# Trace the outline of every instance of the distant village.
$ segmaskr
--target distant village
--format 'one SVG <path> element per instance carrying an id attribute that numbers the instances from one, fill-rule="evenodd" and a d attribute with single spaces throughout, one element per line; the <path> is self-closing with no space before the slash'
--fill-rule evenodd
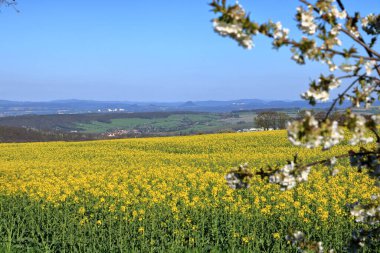
<path id="1" fill-rule="evenodd" d="M 121 130 L 113 130 L 115 131 L 105 133 L 106 136 L 109 137 L 118 137 L 128 135 L 132 135 L 137 136 L 135 135 L 139 135 L 143 134 L 138 130 L 134 129 L 129 130 L 125 130 L 119 129 Z"/>
<path id="2" fill-rule="evenodd" d="M 237 132 L 251 132 L 266 131 L 271 131 L 275 129 L 271 128 L 265 129 L 263 128 L 251 128 L 247 129 L 237 130 Z"/>

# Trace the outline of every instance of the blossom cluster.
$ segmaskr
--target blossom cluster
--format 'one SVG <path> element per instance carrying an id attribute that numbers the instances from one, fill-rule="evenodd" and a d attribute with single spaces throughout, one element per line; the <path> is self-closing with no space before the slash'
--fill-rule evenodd
<path id="1" fill-rule="evenodd" d="M 313 7 L 309 5 L 307 10 L 303 9 L 305 8 L 299 7 L 297 9 L 297 13 L 296 17 L 299 22 L 299 28 L 305 33 L 311 35 L 315 34 L 317 30 L 317 25 L 315 22 L 314 16 L 313 13 Z"/>
<path id="2" fill-rule="evenodd" d="M 334 121 L 330 122 L 329 120 L 321 123 L 314 118 L 309 111 L 307 111 L 304 118 L 299 121 L 294 121 L 288 124 L 288 138 L 290 142 L 294 145 L 299 146 L 303 146 L 307 148 L 315 148 L 323 145 L 323 149 L 329 149 L 344 139 L 343 132 L 338 126 L 338 122 Z"/>
<path id="3" fill-rule="evenodd" d="M 348 128 L 352 131 L 352 138 L 348 142 L 352 145 L 356 145 L 362 143 L 366 144 L 367 143 L 373 142 L 373 137 L 366 134 L 367 132 L 366 122 L 367 122 L 365 118 L 359 114 L 349 113 L 347 119 L 348 117 L 347 124 Z"/>
<path id="4" fill-rule="evenodd" d="M 213 20 L 214 31 L 220 35 L 224 37 L 229 37 L 237 41 L 239 45 L 247 49 L 252 49 L 254 45 L 252 39 L 252 35 L 256 34 L 256 30 L 251 30 L 244 28 L 243 23 L 246 13 L 242 6 L 237 3 L 234 7 L 225 12 L 223 16 L 219 18 Z"/>
<path id="5" fill-rule="evenodd" d="M 355 217 L 355 221 L 359 223 L 364 223 L 370 225 L 374 225 L 380 223 L 380 202 L 378 203 L 372 202 L 374 203 L 372 203 L 368 205 L 363 205 L 359 203 L 355 203 L 352 207 L 350 211 L 351 215 Z M 373 195 L 371 200 L 375 201 L 379 199 L 379 196 Z"/>
<path id="6" fill-rule="evenodd" d="M 286 240 L 290 242 L 293 246 L 298 246 L 298 252 L 309 252 L 322 253 L 326 252 L 323 246 L 323 242 L 319 241 L 320 242 L 311 241 L 307 240 L 305 234 L 301 231 L 296 231 L 291 233 L 286 236 Z M 332 248 L 327 252 L 329 253 L 333 253 L 335 252 Z"/>
<path id="7" fill-rule="evenodd" d="M 380 15 L 376 15 L 372 13 L 362 18 L 361 21 L 362 26 L 363 30 L 372 35 L 378 35 L 380 32 Z"/>
<path id="8" fill-rule="evenodd" d="M 237 40 L 240 46 L 249 49 L 253 48 L 254 45 L 253 42 L 251 35 L 250 35 L 244 31 L 242 25 L 238 23 L 227 23 L 227 22 L 216 19 L 214 21 L 214 30 L 222 36 L 228 36 Z"/>
<path id="9" fill-rule="evenodd" d="M 321 75 L 317 82 L 315 81 L 310 84 L 310 86 L 309 90 L 302 94 L 301 97 L 312 102 L 314 102 L 317 100 L 323 101 L 327 101 L 329 98 L 330 90 L 334 89 L 339 87 L 342 81 L 336 78 L 332 75 L 327 76 Z"/>
<path id="10" fill-rule="evenodd" d="M 276 22 L 273 27 L 273 37 L 275 40 L 282 39 L 288 39 L 289 31 L 291 31 L 287 28 L 283 28 L 282 23 L 280 22 Z"/>
<path id="11" fill-rule="evenodd" d="M 244 163 L 246 164 L 240 165 L 237 169 L 233 168 L 225 177 L 228 186 L 233 189 L 237 189 L 248 188 L 250 187 L 249 180 L 252 176 L 248 168 L 248 163 Z"/>
<path id="12" fill-rule="evenodd" d="M 294 188 L 297 184 L 298 183 L 307 181 L 311 169 L 310 167 L 302 168 L 297 168 L 294 162 L 290 162 L 290 163 L 286 165 L 282 168 L 278 170 L 273 174 L 269 177 L 269 182 L 272 183 L 278 184 L 281 186 L 281 190 L 288 190 Z"/>
<path id="13" fill-rule="evenodd" d="M 350 213 L 354 217 L 356 222 L 366 225 L 363 228 L 353 234 L 352 243 L 354 246 L 358 245 L 359 247 L 363 247 L 367 244 L 369 244 L 380 240 L 379 236 L 380 228 L 378 225 L 380 224 L 380 200 L 379 195 L 371 195 L 372 202 L 369 204 L 362 204 L 359 202 L 354 203 L 351 207 Z"/>

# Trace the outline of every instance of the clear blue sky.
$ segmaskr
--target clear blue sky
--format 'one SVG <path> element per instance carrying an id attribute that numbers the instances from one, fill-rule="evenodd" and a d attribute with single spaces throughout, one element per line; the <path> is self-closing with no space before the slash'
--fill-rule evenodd
<path id="1" fill-rule="evenodd" d="M 249 52 L 239 47 L 234 41 L 220 37 L 213 32 L 210 20 L 214 17 L 208 5 L 208 1 L 200 0 L 194 1 L 135 1 L 123 0 L 109 1 L 66 1 L 18 0 L 19 14 L 10 8 L 2 8 L 0 15 L 0 99 L 39 101 L 59 99 L 119 100 L 126 101 L 176 101 L 199 100 L 224 100 L 244 98 L 277 99 L 299 99 L 299 94 L 306 90 L 308 81 L 317 76 L 320 71 L 327 70 L 325 66 L 314 65 L 300 66 L 289 60 L 290 54 L 286 48 L 277 52 L 271 49 L 270 41 L 264 38 L 256 38 L 255 43 L 256 47 Z M 270 18 L 274 21 L 280 20 L 295 33 L 293 18 L 298 1 L 292 0 L 271 0 L 265 1 L 241 0 L 242 4 L 251 11 L 254 20 L 264 21 Z M 364 0 L 359 3 L 364 6 L 365 13 L 379 12 L 379 0 Z M 358 1 L 348 1 L 353 9 Z"/>

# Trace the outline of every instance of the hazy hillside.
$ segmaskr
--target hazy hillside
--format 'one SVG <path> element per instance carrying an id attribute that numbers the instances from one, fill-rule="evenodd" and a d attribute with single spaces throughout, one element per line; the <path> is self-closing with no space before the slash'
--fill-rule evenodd
<path id="1" fill-rule="evenodd" d="M 20 102 L 0 100 L 0 116 L 9 116 L 29 114 L 56 114 L 91 113 L 126 112 L 148 112 L 185 111 L 208 112 L 226 112 L 246 110 L 252 110 L 274 108 L 281 108 L 285 109 L 294 108 L 308 108 L 310 107 L 306 101 L 267 101 L 256 99 L 239 99 L 241 100 L 221 101 L 198 101 L 176 102 L 146 102 L 100 101 L 74 100 L 64 100 L 45 102 Z M 318 108 L 324 108 L 330 105 L 329 103 L 318 104 Z"/>

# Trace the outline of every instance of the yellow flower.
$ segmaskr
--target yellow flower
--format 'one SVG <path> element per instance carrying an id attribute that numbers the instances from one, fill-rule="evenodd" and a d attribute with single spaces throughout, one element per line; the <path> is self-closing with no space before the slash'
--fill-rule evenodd
<path id="1" fill-rule="evenodd" d="M 85 212 L 85 208 L 84 207 L 80 207 L 78 211 L 79 214 L 83 215 Z"/>
<path id="2" fill-rule="evenodd" d="M 83 225 L 88 222 L 88 218 L 87 217 L 84 217 L 82 220 L 81 218 L 80 225 Z"/>
<path id="3" fill-rule="evenodd" d="M 243 237 L 242 238 L 242 242 L 247 244 L 250 240 L 251 239 L 247 236 Z"/>

